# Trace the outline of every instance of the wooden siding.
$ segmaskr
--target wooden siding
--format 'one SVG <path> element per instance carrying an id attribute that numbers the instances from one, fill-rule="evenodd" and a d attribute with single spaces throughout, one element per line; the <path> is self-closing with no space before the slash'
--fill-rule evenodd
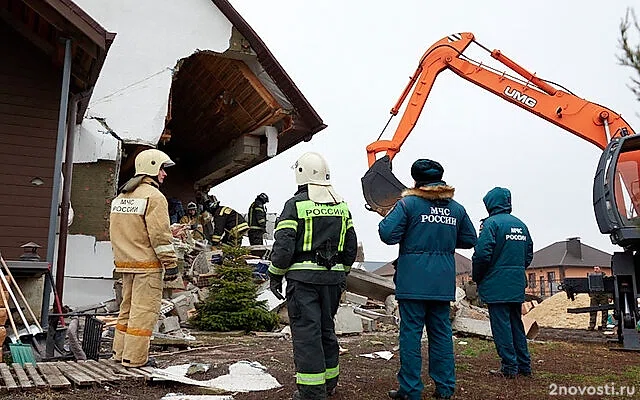
<path id="1" fill-rule="evenodd" d="M 6 259 L 16 259 L 22 252 L 19 246 L 29 241 L 34 241 L 43 247 L 38 253 L 44 258 L 46 254 L 58 118 L 61 73 L 52 68 L 50 59 L 43 55 L 40 51 L 0 22 L 0 60 L 0 153 L 0 250 Z M 39 187 L 35 187 L 29 183 L 33 177 L 40 177 L 45 183 Z"/>

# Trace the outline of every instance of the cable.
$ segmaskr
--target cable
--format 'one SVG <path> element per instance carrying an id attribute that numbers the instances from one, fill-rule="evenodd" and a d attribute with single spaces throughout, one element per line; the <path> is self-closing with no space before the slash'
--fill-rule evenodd
<path id="1" fill-rule="evenodd" d="M 112 97 L 142 83 L 146 82 L 154 77 L 163 73 L 168 70 L 173 70 L 169 67 L 166 67 L 161 70 L 153 74 L 138 81 L 132 83 L 126 86 L 116 90 L 113 92 L 95 100 L 90 102 L 89 106 L 97 104 L 102 103 L 108 100 Z"/>

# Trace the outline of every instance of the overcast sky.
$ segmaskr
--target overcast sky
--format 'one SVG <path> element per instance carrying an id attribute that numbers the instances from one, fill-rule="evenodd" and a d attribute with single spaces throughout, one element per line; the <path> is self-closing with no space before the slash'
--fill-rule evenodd
<path id="1" fill-rule="evenodd" d="M 223 203 L 245 212 L 255 195 L 263 191 L 270 195 L 269 211 L 279 212 L 296 188 L 291 164 L 306 151 L 319 151 L 329 162 L 334 186 L 350 205 L 359 239 L 363 242 L 367 261 L 386 261 L 395 258 L 398 248 L 381 244 L 376 230 L 381 217 L 365 209 L 360 180 L 368 168 L 365 147 L 376 139 L 389 117 L 389 113 L 425 50 L 433 43 L 452 33 L 470 31 L 488 48 L 497 49 L 538 76 L 559 83 L 577 95 L 621 113 L 636 131 L 640 130 L 639 104 L 627 86 L 633 71 L 617 64 L 619 25 L 629 1 L 550 1 L 520 2 L 491 0 L 436 3 L 425 1 L 326 1 L 273 0 L 265 3 L 253 0 L 230 0 L 233 5 L 260 36 L 328 126 L 314 138 L 213 189 Z M 608 238 L 598 232 L 592 205 L 592 182 L 600 150 L 595 146 L 511 104 L 447 71 L 439 76 L 414 131 L 394 160 L 394 173 L 407 185 L 413 184 L 408 170 L 416 158 L 433 158 L 445 166 L 444 180 L 456 188 L 455 197 L 467 210 L 476 227 L 487 214 L 481 199 L 493 186 L 503 186 L 512 190 L 513 213 L 529 225 L 535 250 L 576 235 L 585 243 L 608 252 L 617 251 Z M 472 47 L 469 54 L 492 65 L 489 55 Z M 383 138 L 391 138 L 401 115 L 397 116 Z"/>

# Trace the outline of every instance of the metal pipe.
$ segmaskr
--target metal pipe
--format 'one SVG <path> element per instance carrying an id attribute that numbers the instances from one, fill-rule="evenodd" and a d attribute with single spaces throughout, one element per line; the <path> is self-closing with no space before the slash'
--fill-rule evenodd
<path id="1" fill-rule="evenodd" d="M 79 100 L 79 96 L 73 96 L 69 113 L 69 122 L 67 128 L 66 148 L 64 170 L 64 176 L 60 217 L 59 225 L 58 256 L 56 266 L 56 291 L 61 302 L 63 297 L 64 279 L 66 260 L 67 240 L 71 190 L 73 167 L 73 158 L 76 127 L 76 120 Z"/>
<path id="2" fill-rule="evenodd" d="M 52 192 L 50 210 L 50 219 L 49 223 L 46 262 L 53 266 L 55 250 L 58 209 L 60 190 L 62 155 L 66 130 L 71 69 L 71 39 L 64 39 L 65 45 L 65 51 L 63 67 L 60 104 L 58 122 L 56 152 L 54 167 Z M 51 287 L 45 278 L 45 283 L 43 293 L 43 299 L 41 313 L 41 325 L 46 326 L 51 292 Z"/>

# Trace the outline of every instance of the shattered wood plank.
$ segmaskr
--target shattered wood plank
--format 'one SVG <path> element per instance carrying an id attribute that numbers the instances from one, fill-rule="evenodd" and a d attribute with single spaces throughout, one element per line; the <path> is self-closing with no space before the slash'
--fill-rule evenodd
<path id="1" fill-rule="evenodd" d="M 67 361 L 66 364 L 75 369 L 83 373 L 91 378 L 100 384 L 110 381 L 100 373 L 96 373 L 96 372 L 90 369 L 83 363 L 79 361 L 75 362 Z"/>
<path id="2" fill-rule="evenodd" d="M 112 368 L 107 368 L 94 360 L 88 360 L 84 361 L 86 367 L 99 372 L 105 376 L 111 381 L 117 381 L 126 379 L 127 378 L 113 372 Z"/>
<path id="3" fill-rule="evenodd" d="M 388 295 L 395 293 L 395 286 L 392 280 L 370 272 L 356 268 L 352 268 L 347 278 L 347 287 L 349 291 L 357 294 L 363 296 L 384 302 Z"/>
<path id="4" fill-rule="evenodd" d="M 38 388 L 43 388 L 48 386 L 44 381 L 43 379 L 38 373 L 36 369 L 32 364 L 28 363 L 24 367 L 29 376 L 34 383 L 35 387 Z"/>
<path id="5" fill-rule="evenodd" d="M 18 389 L 18 386 L 13 378 L 13 377 L 8 366 L 4 363 L 0 363 L 0 374 L 5 383 L 6 388 L 10 391 Z"/>
<path id="6" fill-rule="evenodd" d="M 63 362 L 57 362 L 52 364 L 59 369 L 62 374 L 70 380 L 76 385 L 80 386 L 84 386 L 91 385 L 97 382 L 91 377 L 82 372 L 77 369 L 70 366 Z"/>
<path id="7" fill-rule="evenodd" d="M 13 363 L 12 366 L 16 376 L 19 384 L 22 389 L 30 389 L 34 387 L 21 365 L 17 363 Z"/>
<path id="8" fill-rule="evenodd" d="M 152 376 L 152 373 L 147 372 L 140 368 L 126 368 L 129 370 L 143 376 L 145 380 L 151 380 Z"/>
<path id="9" fill-rule="evenodd" d="M 100 365 L 109 368 L 117 374 L 120 375 L 126 376 L 130 379 L 137 380 L 144 380 L 145 376 L 141 374 L 131 371 L 113 360 L 103 359 L 99 361 Z"/>
<path id="10" fill-rule="evenodd" d="M 138 368 L 146 373 L 148 373 L 150 377 L 153 377 L 154 371 L 155 368 L 146 366 L 142 366 L 144 367 L 140 367 Z"/>
<path id="11" fill-rule="evenodd" d="M 71 383 L 64 376 L 59 370 L 56 366 L 52 365 L 52 363 L 38 363 L 37 366 L 38 369 L 51 388 L 63 388 L 70 387 Z"/>

